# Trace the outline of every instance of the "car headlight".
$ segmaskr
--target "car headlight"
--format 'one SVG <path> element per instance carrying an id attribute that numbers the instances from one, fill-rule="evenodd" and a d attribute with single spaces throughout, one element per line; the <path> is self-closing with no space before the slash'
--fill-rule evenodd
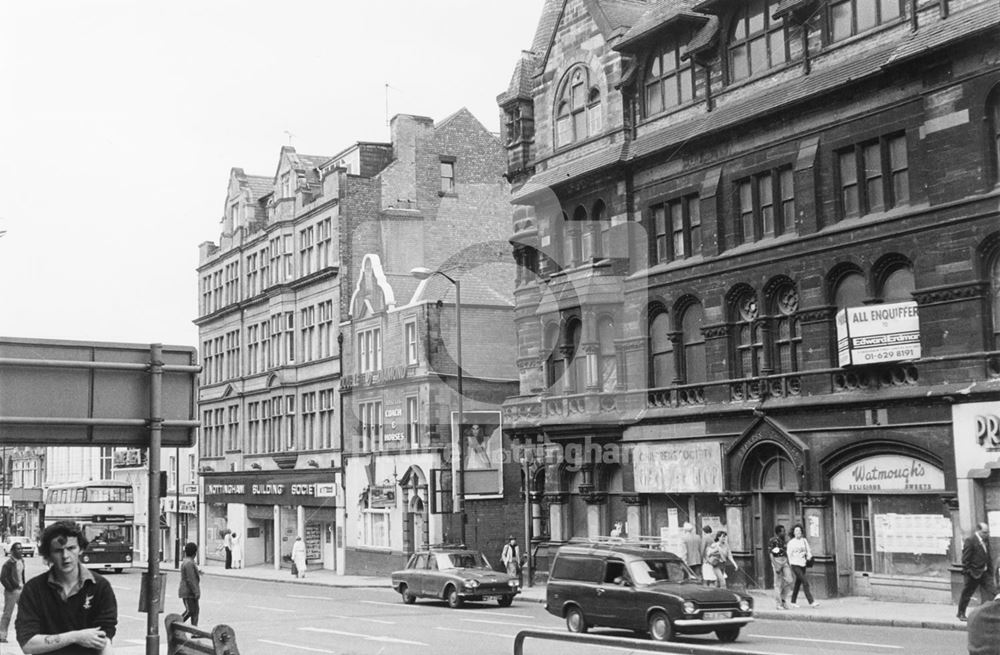
<path id="1" fill-rule="evenodd" d="M 686 614 L 694 614 L 696 609 L 694 603 L 690 601 L 686 601 L 683 605 L 683 612 Z"/>
<path id="2" fill-rule="evenodd" d="M 511 587 L 515 587 L 515 588 L 519 586 L 519 584 L 518 580 L 514 579 L 508 581 L 508 585 Z"/>
<path id="3" fill-rule="evenodd" d="M 749 601 L 745 599 L 740 601 L 739 607 L 740 611 L 745 612 L 749 612 L 751 609 L 751 605 Z"/>
<path id="4" fill-rule="evenodd" d="M 132 560 L 132 556 L 130 555 L 126 555 L 124 559 L 125 559 L 126 562 L 131 562 Z"/>
<path id="5" fill-rule="evenodd" d="M 480 583 L 476 580 L 472 579 L 468 580 L 464 580 L 464 586 L 468 588 L 476 588 L 478 587 Z"/>
<path id="6" fill-rule="evenodd" d="M 90 561 L 90 557 L 87 555 L 85 555 L 81 558 L 83 562 L 88 562 Z"/>

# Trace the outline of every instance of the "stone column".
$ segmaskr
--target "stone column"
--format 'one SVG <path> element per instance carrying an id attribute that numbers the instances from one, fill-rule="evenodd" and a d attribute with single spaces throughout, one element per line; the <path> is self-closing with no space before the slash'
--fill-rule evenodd
<path id="1" fill-rule="evenodd" d="M 941 501 L 952 523 L 952 562 L 949 568 L 951 587 L 952 601 L 957 603 L 964 584 L 964 578 L 962 573 L 961 556 L 964 538 L 960 516 L 960 503 L 957 495 L 941 495 Z"/>
<path id="2" fill-rule="evenodd" d="M 567 533 L 565 523 L 565 506 L 568 501 L 568 494 L 564 492 L 551 493 L 547 492 L 544 496 L 549 503 L 550 527 L 550 536 L 552 541 L 567 541 Z"/>
<path id="3" fill-rule="evenodd" d="M 833 520 L 830 492 L 800 492 L 795 495 L 803 509 L 805 537 L 808 541 L 815 560 L 814 566 L 806 571 L 814 596 L 819 597 L 832 597 L 837 595 L 837 571 L 833 533 Z"/>
<path id="4" fill-rule="evenodd" d="M 741 492 L 724 492 L 720 497 L 726 513 L 726 529 L 731 550 L 739 568 L 733 579 L 728 581 L 729 587 L 744 587 L 749 584 L 755 583 L 762 586 L 764 573 L 756 571 L 756 564 L 754 558 L 750 532 L 753 523 L 751 513 L 749 509 L 750 494 Z"/>

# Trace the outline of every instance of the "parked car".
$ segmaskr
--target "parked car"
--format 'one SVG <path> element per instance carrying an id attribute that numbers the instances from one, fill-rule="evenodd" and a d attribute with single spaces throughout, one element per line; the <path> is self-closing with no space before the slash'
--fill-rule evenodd
<path id="1" fill-rule="evenodd" d="M 36 545 L 28 536 L 7 536 L 2 543 L 3 556 L 8 556 L 14 543 L 20 543 L 23 556 L 28 557 L 34 557 L 36 550 Z"/>
<path id="2" fill-rule="evenodd" d="M 518 579 L 502 572 L 495 571 L 481 552 L 460 547 L 434 547 L 425 551 L 414 553 L 408 560 L 406 568 L 392 573 L 391 578 L 393 589 L 401 594 L 404 603 L 411 604 L 418 598 L 432 598 L 445 600 L 451 608 L 458 608 L 466 601 L 483 601 L 496 600 L 501 607 L 509 607 L 520 590 Z"/>
<path id="3" fill-rule="evenodd" d="M 753 601 L 750 596 L 730 590 L 704 586 L 682 559 L 671 553 L 637 546 L 598 543 L 562 546 L 553 558 L 547 586 L 546 609 L 552 614 L 564 618 L 569 632 L 583 633 L 594 626 L 628 629 L 648 633 L 655 641 L 669 641 L 677 634 L 704 634 L 714 631 L 719 641 L 732 642 L 738 638 L 741 628 L 753 620 Z"/>

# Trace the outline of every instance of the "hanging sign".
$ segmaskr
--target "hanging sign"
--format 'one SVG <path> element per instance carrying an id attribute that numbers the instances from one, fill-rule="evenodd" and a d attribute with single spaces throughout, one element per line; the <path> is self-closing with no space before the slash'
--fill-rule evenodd
<path id="1" fill-rule="evenodd" d="M 839 366 L 860 365 L 915 359 L 921 356 L 918 310 L 916 301 L 845 308 L 836 313 L 836 323 Z"/>
<path id="2" fill-rule="evenodd" d="M 946 492 L 944 474 L 941 469 L 923 461 L 910 457 L 895 455 L 883 455 L 863 459 L 847 466 L 832 477 L 830 481 L 830 489 L 836 493 L 930 492 Z"/>

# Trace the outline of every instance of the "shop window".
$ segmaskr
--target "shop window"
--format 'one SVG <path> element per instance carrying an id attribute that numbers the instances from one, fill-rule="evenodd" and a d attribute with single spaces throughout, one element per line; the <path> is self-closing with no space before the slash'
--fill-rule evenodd
<path id="1" fill-rule="evenodd" d="M 834 42 L 842 40 L 871 29 L 879 25 L 901 18 L 903 14 L 902 0 L 834 0 L 829 3 L 829 24 L 830 40 Z"/>
<path id="2" fill-rule="evenodd" d="M 871 525 L 869 518 L 869 509 L 867 499 L 851 501 L 851 539 L 853 551 L 854 570 L 858 572 L 873 572 L 873 566 Z"/>
<path id="3" fill-rule="evenodd" d="M 688 35 L 669 37 L 653 54 L 647 65 L 644 84 L 645 96 L 645 114 L 647 118 L 692 101 L 696 96 L 692 59 L 685 58 Z"/>
<path id="4" fill-rule="evenodd" d="M 774 0 L 752 0 L 741 4 L 736 16 L 730 33 L 728 49 L 729 75 L 731 81 L 737 81 L 758 75 L 789 60 L 788 40 L 783 20 L 773 18 L 778 2 Z"/>
<path id="5" fill-rule="evenodd" d="M 649 388 L 662 388 L 674 385 L 675 377 L 673 342 L 670 336 L 670 326 L 669 315 L 664 311 L 660 311 L 653 318 L 649 326 L 649 337 L 651 361 Z"/>
<path id="6" fill-rule="evenodd" d="M 850 499 L 851 539 L 855 571 L 880 575 L 931 578 L 949 581 L 953 549 L 948 538 L 949 547 L 944 552 L 915 545 L 909 535 L 929 530 L 935 523 L 943 524 L 949 521 L 944 515 L 939 496 L 928 494 L 883 494 Z"/>

